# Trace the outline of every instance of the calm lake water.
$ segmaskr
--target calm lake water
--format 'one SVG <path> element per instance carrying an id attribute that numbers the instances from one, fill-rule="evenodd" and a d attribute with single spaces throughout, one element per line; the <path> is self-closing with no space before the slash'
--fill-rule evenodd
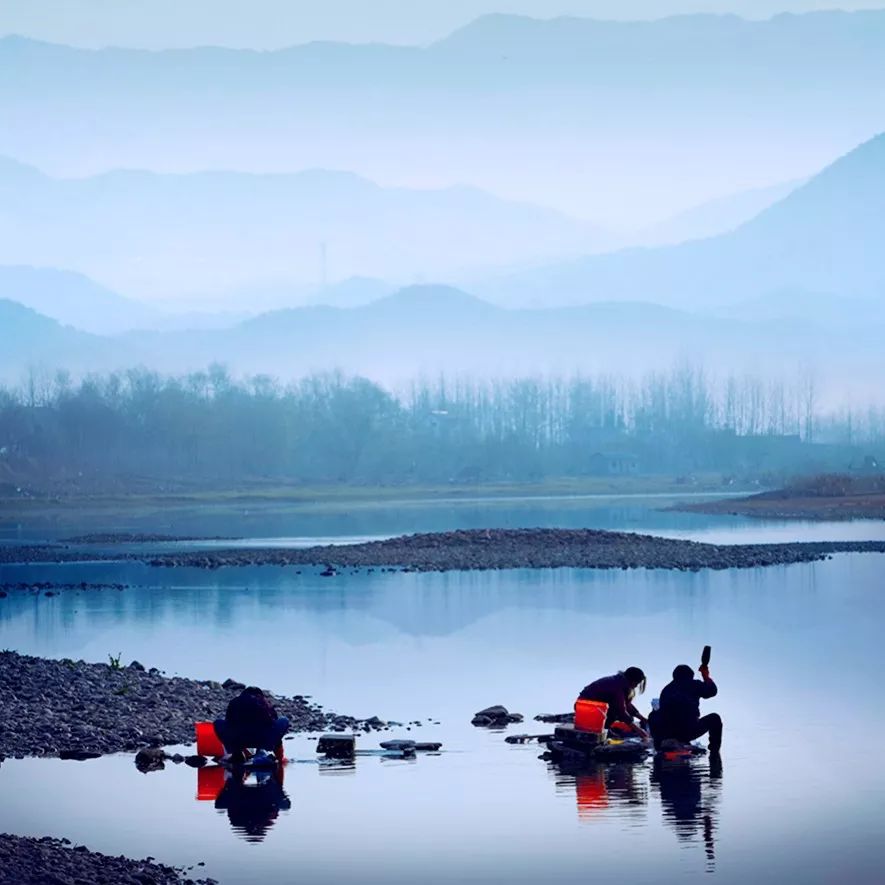
<path id="1" fill-rule="evenodd" d="M 325 580 L 314 570 L 247 568 L 212 572 L 102 563 L 4 568 L 0 580 L 122 581 L 133 586 L 122 592 L 63 592 L 54 599 L 13 594 L 0 602 L 0 646 L 46 656 L 106 660 L 109 652 L 196 678 L 235 678 L 283 693 L 306 693 L 338 712 L 424 723 L 394 734 L 444 742 L 443 753 L 409 762 L 360 757 L 353 768 L 328 770 L 316 764 L 312 743 L 303 736 L 291 741 L 283 788 L 270 784 L 250 796 L 249 814 L 216 810 L 211 802 L 196 801 L 197 773 L 184 765 L 141 776 L 127 755 L 80 763 L 51 760 L 7 760 L 0 768 L 0 832 L 64 836 L 108 853 L 146 856 L 184 866 L 206 861 L 194 871 L 227 882 L 587 882 L 777 881 L 882 881 L 885 782 L 876 739 L 885 729 L 883 627 L 885 556 L 844 554 L 820 563 L 733 572 L 584 571 L 574 570 L 434 574 L 358 573 Z M 703 709 L 722 713 L 726 726 L 721 770 L 705 758 L 674 766 L 637 765 L 564 772 L 540 760 L 537 745 L 516 746 L 468 724 L 475 709 L 500 702 L 527 718 L 510 733 L 546 731 L 533 714 L 569 710 L 579 688 L 595 676 L 638 663 L 651 677 L 644 705 L 658 692 L 676 663 L 694 663 L 707 642 L 713 646 L 713 670 L 721 695 Z M 798 531 L 802 528 L 669 515 L 671 532 L 726 533 L 733 541 Z M 882 524 L 850 524 L 851 537 L 882 537 Z M 648 531 L 662 515 L 636 511 L 637 528 Z M 344 539 L 341 526 L 326 525 L 323 534 Z M 368 750 L 381 738 L 375 735 L 359 739 Z M 573 525 L 568 507 L 557 524 Z"/>

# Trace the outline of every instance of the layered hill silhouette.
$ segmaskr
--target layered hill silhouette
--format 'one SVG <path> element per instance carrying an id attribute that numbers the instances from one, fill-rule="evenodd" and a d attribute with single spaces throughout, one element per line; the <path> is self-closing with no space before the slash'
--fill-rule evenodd
<path id="1" fill-rule="evenodd" d="M 99 334 L 110 334 L 152 325 L 159 320 L 159 313 L 148 305 L 127 298 L 98 284 L 82 274 L 53 268 L 18 265 L 0 266 L 0 298 L 18 303 L 36 312 L 83 331 Z"/>
<path id="2" fill-rule="evenodd" d="M 842 157 L 780 201 L 728 234 L 669 247 L 627 250 L 544 267 L 498 279 L 477 288 L 480 293 L 502 303 L 544 306 L 585 303 L 596 300 L 637 300 L 704 309 L 784 291 L 833 294 L 855 298 L 882 298 L 885 286 L 885 212 L 885 135 L 879 135 Z"/>
<path id="3" fill-rule="evenodd" d="M 0 378 L 17 383 L 30 368 L 49 379 L 59 367 L 77 372 L 142 367 L 178 373 L 200 370 L 214 362 L 225 363 L 235 374 L 267 374 L 287 379 L 315 372 L 343 370 L 396 386 L 415 376 L 441 373 L 491 378 L 525 374 L 595 372 L 633 375 L 650 370 L 665 370 L 680 362 L 703 365 L 712 371 L 795 373 L 797 366 L 821 370 L 819 377 L 855 378 L 855 390 L 879 377 L 885 364 L 881 343 L 885 330 L 885 316 L 852 328 L 830 328 L 814 323 L 766 317 L 756 322 L 730 316 L 708 316 L 645 303 L 604 303 L 545 310 L 508 310 L 448 287 L 418 285 L 366 305 L 347 309 L 319 305 L 269 312 L 225 329 L 130 333 L 99 338 L 62 325 L 11 302 L 0 302 L 0 329 L 14 337 L 13 346 L 0 349 Z"/>
<path id="4" fill-rule="evenodd" d="M 383 188 L 354 174 L 319 170 L 287 175 L 257 175 L 229 172 L 165 175 L 125 170 L 82 179 L 55 179 L 15 162 L 0 162 L 0 264 L 29 264 L 74 269 L 126 294 L 153 300 L 251 287 L 284 289 L 317 285 L 325 271 L 337 279 L 359 276 L 385 279 L 448 278 L 459 270 L 581 254 L 601 247 L 607 237 L 596 227 L 547 209 L 503 200 L 469 187 L 426 190 Z"/>
<path id="5" fill-rule="evenodd" d="M 802 176 L 881 128 L 885 104 L 885 11 L 781 15 L 764 22 L 714 15 L 679 16 L 648 22 L 606 22 L 571 17 L 546 21 L 503 15 L 485 17 L 427 47 L 316 43 L 273 52 L 203 48 L 158 52 L 113 49 L 88 51 L 15 38 L 0 39 L 0 151 L 61 174 L 85 175 L 109 168 L 289 170 L 322 167 L 354 170 L 374 180 L 419 183 L 468 181 L 491 191 L 551 205 L 585 218 L 662 217 L 718 194 Z M 52 119 L 52 137 L 47 137 L 45 119 Z"/>

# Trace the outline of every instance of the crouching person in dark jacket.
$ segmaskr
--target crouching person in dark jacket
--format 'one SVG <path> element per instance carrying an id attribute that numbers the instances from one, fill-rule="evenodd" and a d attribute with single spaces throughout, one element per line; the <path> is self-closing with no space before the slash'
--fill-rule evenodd
<path id="1" fill-rule="evenodd" d="M 215 731 L 234 764 L 241 764 L 245 761 L 247 748 L 252 748 L 273 751 L 280 762 L 284 759 L 282 740 L 289 727 L 289 720 L 284 717 L 279 717 L 275 709 L 260 689 L 256 687 L 248 687 L 229 702 L 225 717 L 214 722 Z"/>
<path id="2" fill-rule="evenodd" d="M 721 746 L 723 725 L 720 716 L 715 713 L 700 717 L 700 700 L 717 696 L 718 689 L 705 666 L 700 669 L 702 680 L 695 679 L 693 669 L 687 665 L 678 665 L 673 672 L 673 680 L 661 692 L 659 709 L 652 712 L 649 721 L 656 750 L 664 740 L 672 739 L 684 743 L 688 743 L 708 733 L 710 753 L 719 753 Z"/>

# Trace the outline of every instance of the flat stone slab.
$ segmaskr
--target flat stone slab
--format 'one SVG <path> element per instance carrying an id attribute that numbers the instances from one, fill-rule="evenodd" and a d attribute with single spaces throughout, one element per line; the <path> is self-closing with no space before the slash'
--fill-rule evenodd
<path id="1" fill-rule="evenodd" d="M 319 738 L 317 743 L 316 752 L 330 758 L 350 758 L 354 756 L 356 751 L 356 740 L 354 734 L 325 734 Z"/>

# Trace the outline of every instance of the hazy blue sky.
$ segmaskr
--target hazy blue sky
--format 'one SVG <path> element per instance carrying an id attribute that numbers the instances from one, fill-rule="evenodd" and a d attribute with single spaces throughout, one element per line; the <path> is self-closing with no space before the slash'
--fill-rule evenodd
<path id="1" fill-rule="evenodd" d="M 88 46 L 116 45 L 150 48 L 212 44 L 242 47 L 271 48 L 320 39 L 352 41 L 429 42 L 483 13 L 508 12 L 547 17 L 566 14 L 612 18 L 646 18 L 686 12 L 735 12 L 747 17 L 766 17 L 778 12 L 837 8 L 852 9 L 882 8 L 884 0 L 321 0 L 91 0 L 0 0 L 0 36 L 14 33 L 45 40 Z"/>

